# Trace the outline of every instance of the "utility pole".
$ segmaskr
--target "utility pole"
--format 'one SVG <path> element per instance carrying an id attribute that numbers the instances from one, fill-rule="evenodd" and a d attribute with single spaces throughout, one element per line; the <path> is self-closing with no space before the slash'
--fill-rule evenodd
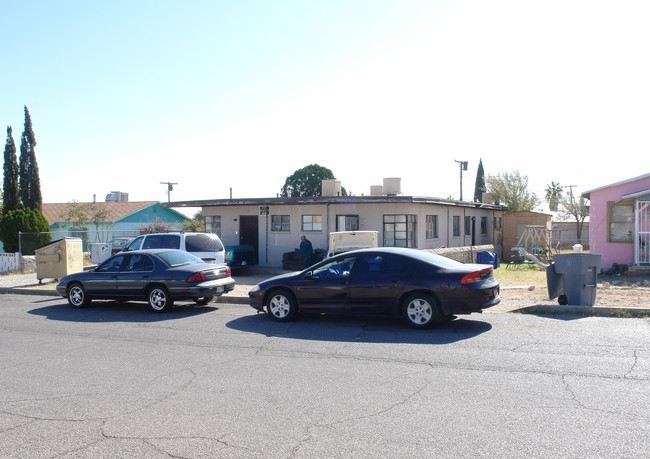
<path id="1" fill-rule="evenodd" d="M 463 195 L 462 176 L 463 170 L 467 171 L 468 167 L 468 162 L 466 161 L 461 161 L 455 160 L 455 162 L 459 163 L 460 169 L 460 201 L 464 200 L 463 199 Z"/>
<path id="2" fill-rule="evenodd" d="M 578 186 L 576 185 L 567 185 L 569 186 L 564 186 L 564 188 L 569 188 L 570 192 L 570 202 L 572 206 L 573 204 L 573 188 Z"/>
<path id="3" fill-rule="evenodd" d="M 168 202 L 170 202 L 171 191 L 173 190 L 173 185 L 177 185 L 179 183 L 173 182 L 161 182 L 159 183 L 167 185 L 167 188 Z"/>

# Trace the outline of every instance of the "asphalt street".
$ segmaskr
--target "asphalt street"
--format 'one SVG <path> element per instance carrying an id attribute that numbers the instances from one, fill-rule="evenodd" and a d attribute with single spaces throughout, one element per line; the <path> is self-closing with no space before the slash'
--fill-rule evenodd
<path id="1" fill-rule="evenodd" d="M 400 321 L 375 318 L 308 316 L 288 324 L 275 323 L 244 304 L 212 303 L 203 307 L 181 306 L 166 314 L 152 314 L 144 303 L 95 303 L 85 310 L 72 310 L 62 297 L 5 294 L 0 296 L 0 457 L 261 457 L 631 457 L 646 457 L 650 447 L 650 325 L 648 319 L 534 315 L 496 312 L 465 316 L 428 331 L 410 330 Z"/>

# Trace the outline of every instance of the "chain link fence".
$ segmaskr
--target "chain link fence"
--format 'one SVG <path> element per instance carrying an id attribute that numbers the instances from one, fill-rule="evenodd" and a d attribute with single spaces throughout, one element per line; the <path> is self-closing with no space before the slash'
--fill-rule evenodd
<path id="1" fill-rule="evenodd" d="M 85 252 L 90 252 L 92 244 L 98 243 L 103 244 L 107 243 L 114 247 L 121 245 L 131 239 L 140 235 L 144 232 L 136 229 L 132 230 L 117 231 L 115 230 L 107 231 L 67 230 L 44 232 L 19 232 L 19 253 L 24 256 L 34 255 L 36 249 L 46 244 L 66 238 L 78 238 L 82 240 L 82 250 Z"/>

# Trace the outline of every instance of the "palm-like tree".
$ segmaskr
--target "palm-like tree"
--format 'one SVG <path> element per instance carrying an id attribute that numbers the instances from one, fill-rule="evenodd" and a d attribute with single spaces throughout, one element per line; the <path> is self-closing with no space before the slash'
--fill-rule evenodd
<path id="1" fill-rule="evenodd" d="M 555 182 L 551 182 L 551 184 L 547 186 L 546 191 L 545 200 L 548 202 L 550 211 L 557 211 L 558 209 L 559 202 L 562 196 L 563 192 L 563 188 L 560 184 Z"/>

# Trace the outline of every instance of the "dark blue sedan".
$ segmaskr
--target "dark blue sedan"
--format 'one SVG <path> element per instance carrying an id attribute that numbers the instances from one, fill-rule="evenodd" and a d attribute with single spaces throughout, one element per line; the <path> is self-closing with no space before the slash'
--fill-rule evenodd
<path id="1" fill-rule="evenodd" d="M 58 294 L 66 298 L 73 308 L 81 308 L 87 306 L 93 300 L 146 301 L 154 312 L 163 312 L 173 308 L 174 301 L 191 300 L 201 305 L 209 303 L 214 297 L 228 292 L 234 289 L 235 282 L 232 278 L 230 268 L 225 265 L 210 264 L 185 251 L 165 249 L 121 252 L 105 261 L 93 270 L 70 274 L 61 279 L 56 288 Z"/>
<path id="2" fill-rule="evenodd" d="M 265 310 L 276 321 L 290 321 L 300 312 L 374 314 L 404 317 L 407 323 L 416 328 L 426 328 L 452 315 L 479 312 L 499 303 L 499 284 L 495 278 L 492 265 L 463 264 L 441 256 L 414 249 L 380 248 L 351 251 L 325 260 L 303 271 L 274 277 L 264 281 L 253 287 L 249 293 L 250 305 L 259 311 Z"/>

